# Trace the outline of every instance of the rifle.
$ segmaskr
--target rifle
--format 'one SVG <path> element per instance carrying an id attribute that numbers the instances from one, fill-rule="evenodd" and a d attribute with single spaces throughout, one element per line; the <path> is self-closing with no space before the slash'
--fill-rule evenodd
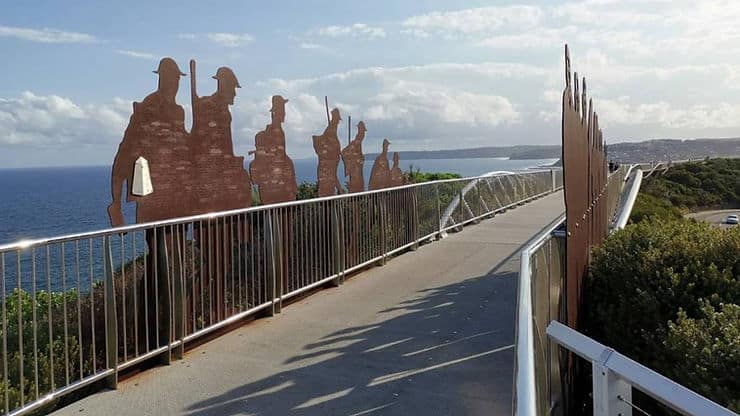
<path id="1" fill-rule="evenodd" d="M 328 104 L 328 98 L 329 97 L 325 96 L 325 105 L 327 120 L 327 124 L 330 124 L 330 118 Z"/>
<path id="2" fill-rule="evenodd" d="M 191 96 L 191 110 L 195 116 L 195 107 L 198 96 L 196 90 L 196 63 L 194 59 L 191 59 L 189 63 L 190 67 L 190 74 Z"/>

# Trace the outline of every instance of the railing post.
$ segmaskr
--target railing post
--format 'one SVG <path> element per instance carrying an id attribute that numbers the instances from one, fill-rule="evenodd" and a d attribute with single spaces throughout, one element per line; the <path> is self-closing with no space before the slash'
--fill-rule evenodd
<path id="1" fill-rule="evenodd" d="M 551 177 L 552 184 L 551 191 L 555 191 L 556 187 L 556 178 L 555 171 L 554 169 L 550 169 Z"/>
<path id="2" fill-rule="evenodd" d="M 277 226 L 270 209 L 265 211 L 264 223 L 264 237 L 266 252 L 266 273 L 268 296 L 270 296 L 271 306 L 267 311 L 270 316 L 280 313 L 281 307 L 281 302 L 278 282 L 279 278 L 277 270 L 280 260 L 278 249 L 279 244 L 276 240 L 275 236 L 279 230 L 276 230 Z"/>
<path id="3" fill-rule="evenodd" d="M 155 271 L 156 299 L 158 303 L 158 307 L 155 311 L 157 322 L 160 324 L 159 331 L 156 335 L 156 347 L 167 346 L 167 351 L 161 355 L 161 362 L 166 365 L 169 365 L 171 361 L 171 312 L 172 298 L 170 285 L 171 277 L 169 267 L 169 254 L 167 249 L 166 226 L 159 229 L 155 228 L 156 240 L 156 252 L 155 254 L 157 258 Z"/>
<path id="4" fill-rule="evenodd" d="M 387 260 L 387 220 L 388 222 L 387 213 L 387 203 L 386 192 L 382 192 L 378 194 L 378 198 L 380 202 L 380 246 L 382 254 L 382 257 L 380 261 L 381 266 L 385 265 Z"/>
<path id="5" fill-rule="evenodd" d="M 184 330 L 185 321 L 184 317 L 186 313 L 185 310 L 184 289 L 184 269 L 183 264 L 185 235 L 184 228 L 182 233 L 178 230 L 174 232 L 175 247 L 173 247 L 173 255 L 175 255 L 173 271 L 173 311 L 174 339 L 181 341 L 173 354 L 176 359 L 182 359 L 184 355 L 184 342 L 185 328 Z"/>
<path id="6" fill-rule="evenodd" d="M 418 221 L 418 200 L 417 195 L 416 188 L 410 188 L 405 191 L 411 193 L 411 203 L 410 211 L 411 215 L 409 217 L 411 223 L 409 225 L 411 228 L 411 233 L 414 243 L 409 250 L 415 251 L 419 248 L 419 243 L 420 233 Z"/>
<path id="7" fill-rule="evenodd" d="M 606 366 L 606 362 L 611 354 L 615 351 L 611 349 L 605 349 L 598 361 L 592 361 L 593 413 L 594 416 L 609 416 L 613 415 L 632 416 L 632 407 L 628 404 L 632 402 L 631 387 L 628 383 L 616 377 Z"/>
<path id="8" fill-rule="evenodd" d="M 435 183 L 434 187 L 435 191 L 436 201 L 437 216 L 438 230 L 437 239 L 439 240 L 444 238 L 445 234 L 443 230 L 442 218 L 441 203 L 439 188 L 439 184 Z"/>
<path id="9" fill-rule="evenodd" d="M 332 240 L 332 254 L 334 258 L 333 266 L 337 277 L 332 281 L 332 285 L 336 287 L 340 286 L 344 282 L 345 259 L 345 247 L 343 243 L 345 242 L 344 229 L 344 225 L 341 206 L 341 200 L 335 200 L 330 202 L 331 206 L 331 228 L 333 237 Z"/>
<path id="10" fill-rule="evenodd" d="M 118 367 L 118 337 L 116 313 L 116 308 L 115 291 L 113 275 L 113 260 L 110 240 L 110 236 L 106 236 L 104 242 L 104 255 L 105 259 L 103 267 L 104 269 L 104 303 L 106 346 L 106 367 L 113 370 L 112 374 L 106 378 L 106 383 L 109 388 L 117 389 Z"/>

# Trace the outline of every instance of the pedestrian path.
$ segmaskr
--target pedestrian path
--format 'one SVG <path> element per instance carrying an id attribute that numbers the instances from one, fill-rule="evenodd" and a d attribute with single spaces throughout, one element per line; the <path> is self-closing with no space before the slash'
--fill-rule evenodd
<path id="1" fill-rule="evenodd" d="M 56 415 L 396 415 L 511 415 L 516 299 L 518 272 L 518 253 L 525 243 L 564 212 L 562 191 L 485 220 L 436 242 L 390 260 L 385 266 L 372 268 L 355 276 L 339 288 L 325 290 L 287 306 L 278 316 L 257 320 L 188 352 L 183 360 L 153 369 L 119 383 L 119 389 L 94 394 L 57 411 Z"/>

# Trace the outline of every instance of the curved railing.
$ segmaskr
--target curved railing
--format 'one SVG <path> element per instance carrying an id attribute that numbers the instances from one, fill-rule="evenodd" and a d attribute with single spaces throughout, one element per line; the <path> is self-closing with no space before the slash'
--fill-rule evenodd
<path id="1" fill-rule="evenodd" d="M 559 355 L 557 345 L 547 339 L 546 328 L 551 321 L 564 321 L 565 317 L 565 271 L 565 215 L 563 215 L 534 238 L 520 253 L 520 273 L 517 300 L 516 339 L 516 356 L 513 385 L 513 404 L 514 414 L 518 416 L 552 414 L 563 414 L 563 402 Z M 629 166 L 623 166 L 609 175 L 605 190 L 606 211 L 611 224 L 615 216 L 625 180 L 625 175 L 629 170 Z"/>

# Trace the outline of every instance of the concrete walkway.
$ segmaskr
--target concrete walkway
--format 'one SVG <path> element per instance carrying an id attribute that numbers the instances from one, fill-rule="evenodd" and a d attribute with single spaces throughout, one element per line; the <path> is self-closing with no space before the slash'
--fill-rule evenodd
<path id="1" fill-rule="evenodd" d="M 182 361 L 153 369 L 119 384 L 119 390 L 101 392 L 56 411 L 57 415 L 451 415 L 511 415 L 515 307 L 518 271 L 518 251 L 527 241 L 564 211 L 561 193 L 556 193 L 472 226 L 441 241 L 420 248 L 353 277 L 339 288 L 325 290 L 284 308 L 280 315 L 251 323 L 190 351 Z"/>

